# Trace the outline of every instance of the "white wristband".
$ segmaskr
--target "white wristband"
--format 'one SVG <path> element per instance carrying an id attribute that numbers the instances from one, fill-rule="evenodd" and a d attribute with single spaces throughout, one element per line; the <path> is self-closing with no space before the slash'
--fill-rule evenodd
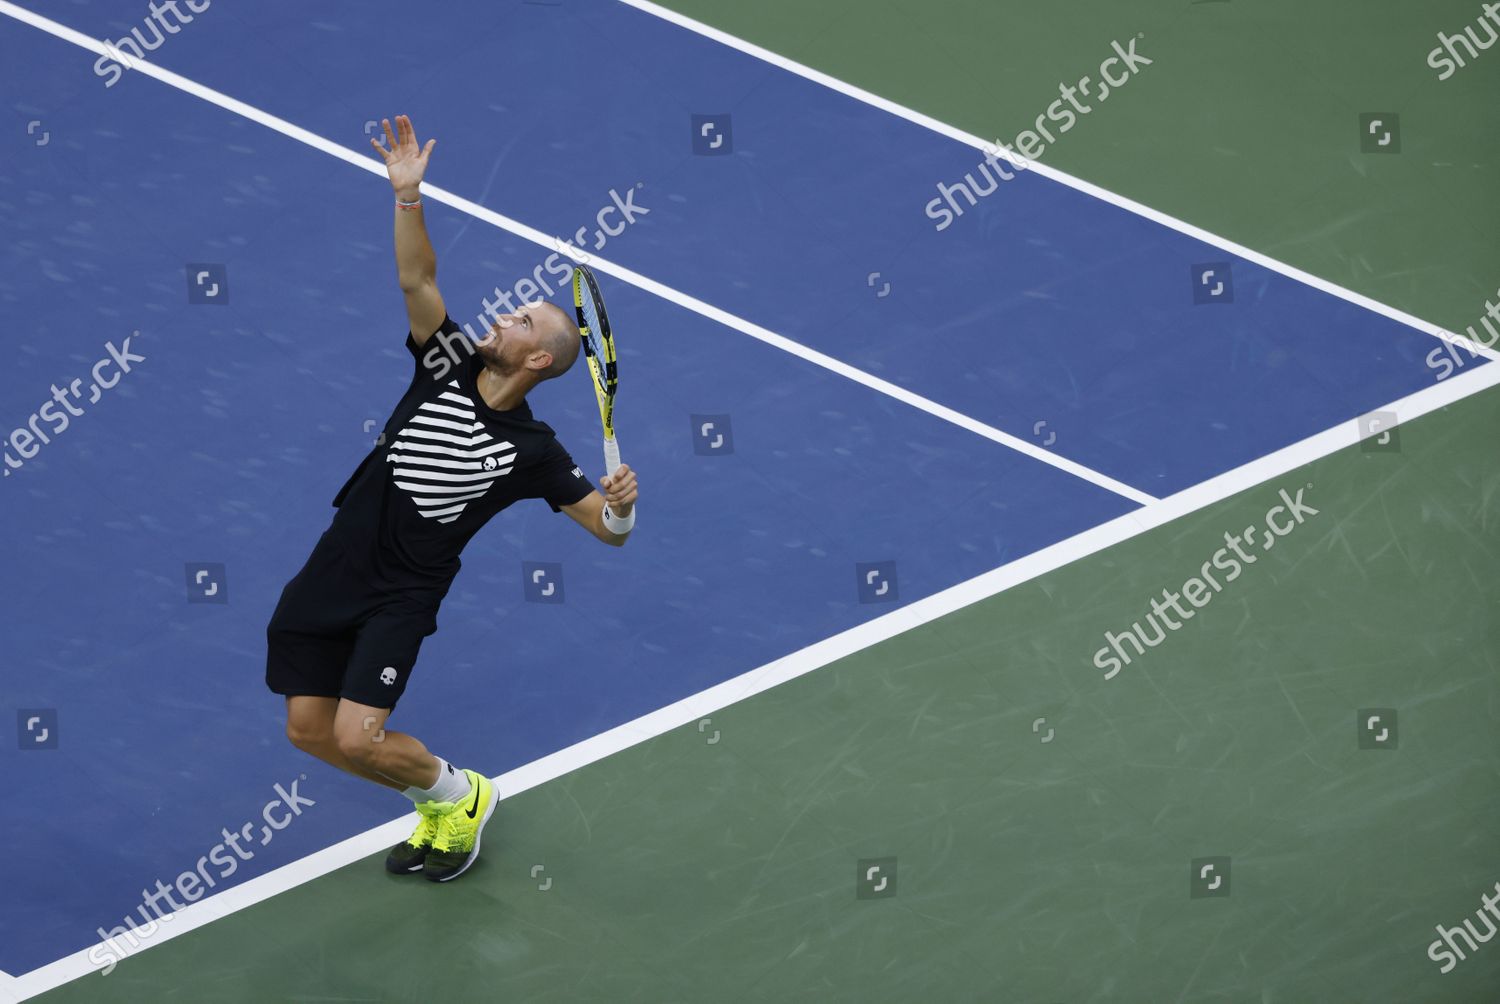
<path id="1" fill-rule="evenodd" d="M 609 531 L 617 536 L 622 536 L 630 532 L 635 525 L 636 511 L 633 506 L 629 515 L 625 517 L 620 517 L 614 514 L 607 504 L 603 510 L 602 517 L 604 525 Z"/>

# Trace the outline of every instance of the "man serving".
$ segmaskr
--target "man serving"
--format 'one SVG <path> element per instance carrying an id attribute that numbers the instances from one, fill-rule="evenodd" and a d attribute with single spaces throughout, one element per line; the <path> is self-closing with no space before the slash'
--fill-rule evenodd
<path id="1" fill-rule="evenodd" d="M 447 882 L 466 871 L 479 853 L 481 832 L 496 807 L 492 783 L 483 773 L 453 767 L 412 736 L 384 728 L 407 684 L 423 639 L 436 630 L 436 612 L 460 566 L 459 555 L 468 541 L 496 514 L 521 499 L 541 498 L 607 544 L 621 546 L 634 526 L 637 486 L 635 474 L 623 464 L 593 489 L 549 426 L 534 418 L 525 397 L 539 382 L 565 374 L 579 353 L 581 335 L 567 312 L 549 303 L 533 303 L 496 318 L 479 342 L 460 338 L 436 285 L 436 261 L 423 218 L 419 187 L 436 141 L 419 146 L 409 117 L 383 121 L 387 144 L 371 141 L 384 160 L 395 195 L 395 253 L 409 320 L 406 346 L 414 358 L 414 375 L 378 442 L 333 500 L 337 512 L 301 571 L 286 585 L 268 628 L 267 685 L 286 697 L 288 738 L 295 746 L 349 773 L 401 792 L 414 802 L 420 820 L 411 838 L 389 851 L 387 869 Z M 459 366 L 428 369 L 422 362 L 424 347 L 437 336 L 473 349 Z"/>

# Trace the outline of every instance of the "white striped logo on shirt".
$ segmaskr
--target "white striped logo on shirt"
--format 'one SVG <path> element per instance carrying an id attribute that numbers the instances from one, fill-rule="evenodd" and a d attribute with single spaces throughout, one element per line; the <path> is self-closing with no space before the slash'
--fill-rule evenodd
<path id="1" fill-rule="evenodd" d="M 455 391 L 459 386 L 456 380 L 447 385 L 455 390 L 445 391 L 434 401 L 424 402 L 393 443 L 385 459 L 393 466 L 394 483 L 413 500 L 422 516 L 446 524 L 458 519 L 470 502 L 480 498 L 501 477 L 513 470 L 517 449 L 509 442 L 496 442 L 477 420 L 473 400 Z"/>

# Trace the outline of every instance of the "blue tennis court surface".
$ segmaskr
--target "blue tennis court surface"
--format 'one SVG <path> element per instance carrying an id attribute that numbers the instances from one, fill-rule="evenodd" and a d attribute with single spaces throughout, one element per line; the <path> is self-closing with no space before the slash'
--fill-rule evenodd
<path id="1" fill-rule="evenodd" d="M 8 813 L 0 824 L 7 848 L 45 846 L 66 868 L 14 868 L 0 912 L 0 970 L 21 974 L 95 943 L 157 879 L 174 876 L 296 778 L 318 806 L 257 851 L 233 881 L 250 878 L 389 819 L 401 808 L 385 793 L 315 764 L 283 740 L 283 704 L 262 686 L 264 627 L 279 594 L 331 517 L 330 500 L 405 387 L 410 371 L 391 250 L 388 184 L 312 148 L 136 72 L 107 89 L 86 50 L 0 17 L 8 111 L 0 189 L 8 229 L 0 281 L 11 349 L 0 382 L 9 429 L 125 342 L 142 360 L 0 486 L 7 545 L 3 680 L 7 707 L 58 709 L 59 747 L 50 757 L 4 749 L 10 804 L 46 810 Z M 937 186 L 976 169 L 976 151 L 618 3 L 450 4 L 423 11 L 393 48 L 390 27 L 409 18 L 404 4 L 336 2 L 287 22 L 285 7 L 216 4 L 154 54 L 155 63 L 364 154 L 368 121 L 403 112 L 438 143 L 428 181 L 551 234 L 570 235 L 627 190 L 647 212 L 599 252 L 605 258 L 1160 498 L 1432 384 L 1429 336 L 1244 261 L 1230 261 L 1234 301 L 1194 305 L 1193 266 L 1226 261 L 1224 252 L 1031 173 L 1005 185 L 941 234 L 922 211 Z M 472 544 L 397 718 L 403 730 L 446 737 L 441 755 L 499 774 L 1132 510 L 1136 503 L 618 281 L 605 281 L 621 349 L 620 444 L 643 481 L 640 531 L 627 549 L 605 549 L 537 502 L 506 512 Z M 532 274 L 551 252 L 445 206 L 427 212 L 449 312 L 470 321 L 489 292 Z M 580 374 L 530 400 L 590 472 L 599 466 L 595 404 Z M 31 3 L 29 8 L 94 37 L 118 38 L 139 23 L 100 1 Z M 732 112 L 729 155 L 694 155 L 692 116 Z M 560 563 L 564 603 L 527 601 L 522 562 Z M 223 266 L 223 303 L 189 304 L 189 265 Z M 891 590 L 861 595 L 859 566 L 888 562 Z M 26 121 L 42 120 L 51 139 L 37 147 Z M 599 59 L 604 79 L 571 70 Z"/>

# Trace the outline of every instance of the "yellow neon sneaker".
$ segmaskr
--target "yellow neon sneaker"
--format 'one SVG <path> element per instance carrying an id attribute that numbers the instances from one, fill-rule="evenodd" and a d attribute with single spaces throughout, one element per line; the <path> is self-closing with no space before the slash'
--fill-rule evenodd
<path id="1" fill-rule="evenodd" d="M 439 821 L 444 813 L 452 807 L 451 803 L 426 802 L 415 805 L 420 819 L 411 837 L 391 849 L 386 859 L 386 869 L 393 874 L 407 874 L 421 871 L 439 829 Z"/>
<path id="2" fill-rule="evenodd" d="M 479 853 L 481 832 L 493 813 L 497 803 L 491 780 L 474 771 L 465 769 L 464 773 L 470 781 L 472 790 L 468 798 L 458 803 L 437 819 L 437 830 L 423 864 L 423 874 L 432 881 L 447 881 L 457 877 L 470 867 Z"/>

